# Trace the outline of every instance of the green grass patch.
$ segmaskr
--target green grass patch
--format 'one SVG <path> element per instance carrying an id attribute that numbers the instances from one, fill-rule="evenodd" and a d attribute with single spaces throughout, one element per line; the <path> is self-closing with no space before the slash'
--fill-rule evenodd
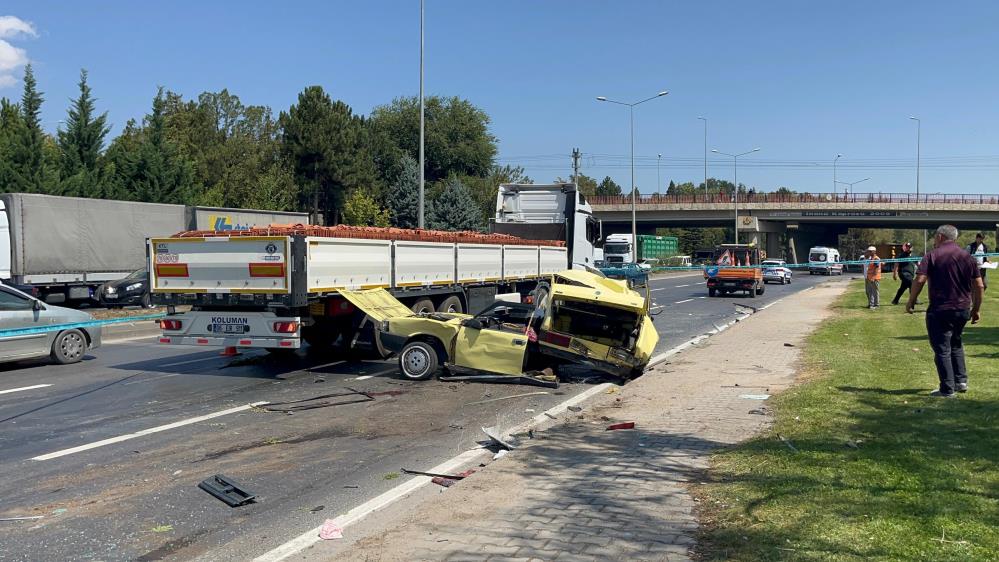
<path id="1" fill-rule="evenodd" d="M 970 392 L 950 400 L 930 398 L 927 394 L 936 388 L 937 380 L 922 314 L 905 315 L 903 305 L 889 305 L 898 285 L 889 278 L 882 282 L 882 308 L 868 311 L 862 283 L 858 281 L 834 304 L 835 314 L 810 337 L 804 353 L 806 382 L 770 400 L 777 413 L 772 431 L 716 455 L 707 481 L 696 489 L 702 511 L 701 555 L 706 560 L 913 560 L 940 561 L 999 561 L 999 288 L 986 293 L 982 323 L 965 329 Z M 792 451 L 777 435 L 786 438 L 798 452 Z"/>

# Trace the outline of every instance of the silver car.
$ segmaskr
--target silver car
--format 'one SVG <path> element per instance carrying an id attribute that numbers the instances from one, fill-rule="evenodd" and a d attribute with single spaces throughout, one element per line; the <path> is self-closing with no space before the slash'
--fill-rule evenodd
<path id="1" fill-rule="evenodd" d="M 11 287 L 0 285 L 0 362 L 12 361 L 50 356 L 56 363 L 67 364 L 79 362 L 88 351 L 98 348 L 101 343 L 101 327 L 75 326 L 80 323 L 92 322 L 94 318 L 86 312 L 46 304 Z"/>

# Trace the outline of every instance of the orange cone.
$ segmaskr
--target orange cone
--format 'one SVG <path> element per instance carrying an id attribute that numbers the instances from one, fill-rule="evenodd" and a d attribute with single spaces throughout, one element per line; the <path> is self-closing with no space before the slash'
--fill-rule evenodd
<path id="1" fill-rule="evenodd" d="M 238 352 L 236 347 L 230 346 L 224 349 L 220 354 L 220 356 L 227 357 L 237 356 L 241 354 Z"/>

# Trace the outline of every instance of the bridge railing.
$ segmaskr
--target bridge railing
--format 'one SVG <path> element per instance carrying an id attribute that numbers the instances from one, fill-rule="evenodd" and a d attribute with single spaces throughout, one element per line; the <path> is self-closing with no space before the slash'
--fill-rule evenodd
<path id="1" fill-rule="evenodd" d="M 999 194 L 923 194 L 917 195 L 913 193 L 861 193 L 841 194 L 823 193 L 739 192 L 739 203 L 814 203 L 837 204 L 873 203 L 950 204 L 999 204 Z M 664 194 L 638 195 L 637 205 L 668 204 L 723 203 L 732 203 L 732 194 Z M 631 205 L 631 198 L 628 194 L 617 196 L 591 196 L 586 199 L 593 205 Z"/>

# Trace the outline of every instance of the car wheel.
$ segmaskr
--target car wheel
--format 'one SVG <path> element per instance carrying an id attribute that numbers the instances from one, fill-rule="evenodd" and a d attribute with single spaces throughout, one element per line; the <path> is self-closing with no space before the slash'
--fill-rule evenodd
<path id="1" fill-rule="evenodd" d="M 717 293 L 717 290 L 714 288 L 710 288 L 709 287 L 708 292 L 709 297 L 715 297 Z"/>
<path id="2" fill-rule="evenodd" d="M 405 345 L 399 355 L 399 366 L 403 377 L 409 380 L 428 380 L 439 370 L 439 361 L 436 349 L 430 344 L 424 341 L 413 341 Z"/>
<path id="3" fill-rule="evenodd" d="M 154 306 L 151 301 L 151 293 L 147 292 L 143 294 L 141 300 L 141 304 L 142 308 L 149 309 L 153 308 Z"/>
<path id="4" fill-rule="evenodd" d="M 417 314 L 422 313 L 431 313 L 435 311 L 435 308 L 432 301 L 427 298 L 417 300 L 411 307 L 411 310 Z"/>
<path id="5" fill-rule="evenodd" d="M 460 298 L 456 296 L 450 296 L 443 300 L 437 308 L 437 312 L 452 313 L 463 313 L 463 307 Z"/>
<path id="6" fill-rule="evenodd" d="M 81 331 L 74 329 L 60 332 L 56 337 L 53 343 L 51 355 L 54 360 L 60 364 L 70 364 L 78 362 L 83 358 L 87 351 L 88 347 L 86 338 Z"/>

